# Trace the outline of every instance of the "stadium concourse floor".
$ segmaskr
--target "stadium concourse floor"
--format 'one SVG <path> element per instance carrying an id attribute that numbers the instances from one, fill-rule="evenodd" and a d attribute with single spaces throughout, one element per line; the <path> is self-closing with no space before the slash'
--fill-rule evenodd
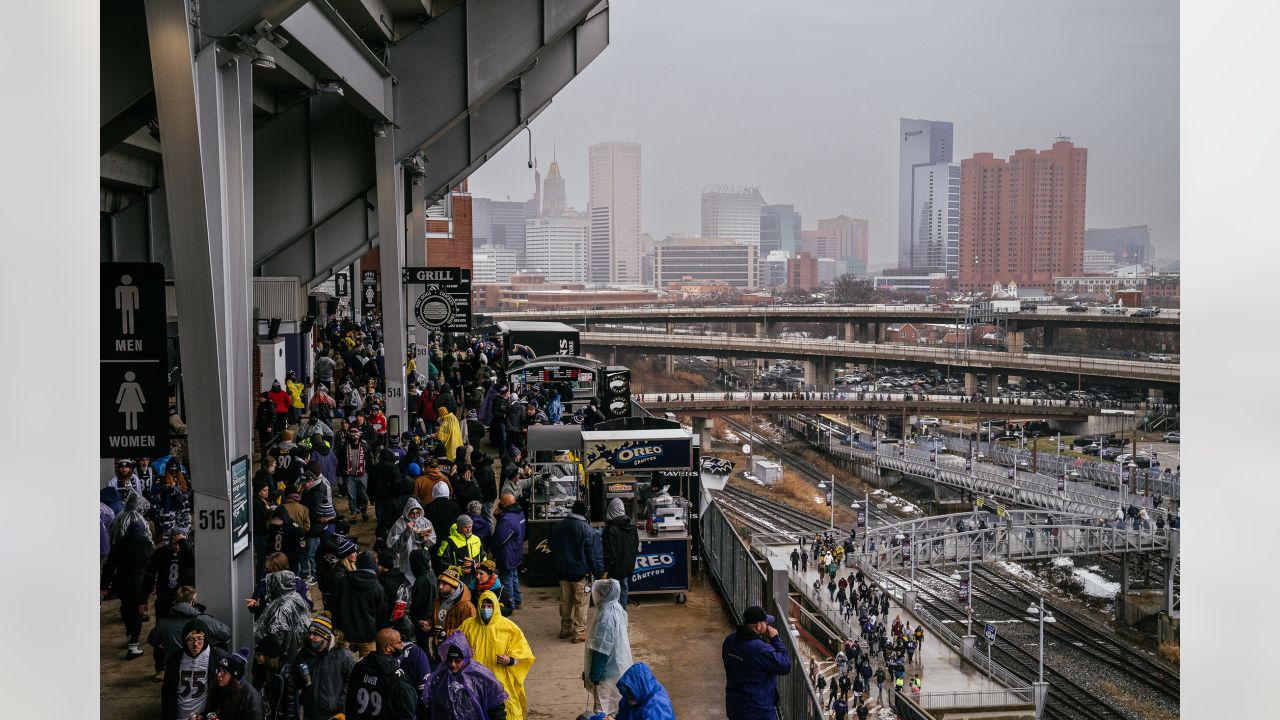
<path id="1" fill-rule="evenodd" d="M 724 673 L 720 655 L 721 641 L 733 629 L 727 611 L 708 580 L 695 578 L 684 605 L 675 603 L 672 595 L 645 596 L 631 608 L 630 637 L 635 660 L 648 663 L 670 694 L 678 717 L 697 717 L 703 720 L 724 719 Z M 559 639 L 558 588 L 523 587 L 524 605 L 513 617 L 525 633 L 537 659 L 525 684 L 530 707 L 529 719 L 572 720 L 588 707 L 588 696 L 581 679 L 584 646 Z M 117 600 L 105 602 L 100 611 L 100 717 L 116 720 L 153 720 L 160 716 L 160 683 L 152 681 L 152 658 L 145 638 L 154 625 L 154 617 L 144 624 L 142 634 L 146 656 L 125 662 L 124 632 Z M 363 548 L 372 543 L 373 522 L 356 522 L 352 533 Z M 322 607 L 317 589 L 311 590 L 318 611 Z"/>

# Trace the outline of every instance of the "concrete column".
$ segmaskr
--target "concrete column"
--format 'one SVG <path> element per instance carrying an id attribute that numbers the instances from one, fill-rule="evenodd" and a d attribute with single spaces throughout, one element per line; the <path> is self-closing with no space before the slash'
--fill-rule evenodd
<path id="1" fill-rule="evenodd" d="M 675 370 L 675 355 L 665 355 L 665 372 L 669 375 L 673 374 Z"/>
<path id="2" fill-rule="evenodd" d="M 609 365 L 618 365 L 617 354 L 618 348 L 615 346 L 610 347 L 609 360 Z"/>
<path id="3" fill-rule="evenodd" d="M 349 267 L 349 276 L 350 274 L 348 301 L 349 301 L 351 317 L 354 321 L 359 322 L 362 314 L 361 305 L 361 295 L 363 287 L 361 273 L 361 260 L 358 258 L 353 261 Z"/>
<path id="4" fill-rule="evenodd" d="M 1147 392 L 1147 397 L 1149 402 L 1161 403 L 1164 401 L 1165 391 L 1161 388 L 1149 388 Z"/>
<path id="5" fill-rule="evenodd" d="M 394 128 L 388 128 L 384 137 L 374 137 L 377 186 L 377 209 L 380 243 L 381 304 L 386 378 L 385 402 L 388 426 L 404 428 L 406 415 L 405 380 L 405 360 L 407 351 L 405 293 L 402 275 L 405 264 L 404 170 L 394 156 Z M 387 97 L 391 96 L 390 87 L 391 79 L 387 78 Z"/>
<path id="6" fill-rule="evenodd" d="M 253 520 L 249 474 L 237 477 L 236 497 L 250 504 L 248 509 L 233 507 L 231 465 L 252 454 L 253 396 L 251 354 L 254 350 L 251 291 L 253 232 L 253 131 L 252 66 L 248 59 L 209 43 L 193 28 L 189 4 L 181 0 L 146 0 L 145 9 L 161 143 L 180 337 L 192 339 L 182 343 L 190 477 L 193 485 L 195 564 L 201 598 L 210 613 L 231 625 L 233 647 L 250 644 L 254 623 L 242 601 L 253 589 L 251 534 L 243 547 L 233 547 L 234 530 Z"/>
<path id="7" fill-rule="evenodd" d="M 834 385 L 834 365 L 828 358 L 823 360 L 805 361 L 804 366 L 805 370 L 804 379 L 806 386 L 812 386 L 820 390 L 828 390 Z"/>
<path id="8" fill-rule="evenodd" d="M 977 374 L 973 372 L 966 372 L 964 375 L 964 385 L 966 397 L 972 397 L 977 391 L 978 382 L 977 379 Z"/>
<path id="9" fill-rule="evenodd" d="M 992 399 L 998 398 L 998 388 L 1000 384 L 1000 374 L 993 372 L 988 372 L 987 375 L 988 393 L 988 397 Z"/>
<path id="10" fill-rule="evenodd" d="M 872 334 L 871 341 L 878 344 L 885 342 L 885 331 L 887 327 L 886 323 L 875 322 L 871 324 Z"/>
<path id="11" fill-rule="evenodd" d="M 768 327 L 767 322 L 757 322 L 755 325 L 755 336 L 758 338 L 768 338 Z M 762 372 L 765 368 L 765 360 L 761 358 L 757 358 L 755 361 L 755 369 L 757 373 Z"/>
<path id="12" fill-rule="evenodd" d="M 405 267 L 427 267 L 425 186 L 423 175 L 409 174 L 409 210 L 406 221 Z M 429 349 L 430 340 L 428 328 L 419 327 L 415 318 L 406 317 L 407 345 L 413 345 L 416 353 L 418 345 Z M 407 303 L 414 303 L 424 288 L 420 286 L 406 286 Z M 420 367 L 426 367 L 425 363 L 419 362 Z M 392 359 L 389 354 L 386 359 Z"/>
<path id="13" fill-rule="evenodd" d="M 667 322 L 665 327 L 667 327 L 665 331 L 668 336 L 674 334 L 674 323 L 670 322 Z"/>
<path id="14" fill-rule="evenodd" d="M 1056 339 L 1056 328 L 1052 327 L 1044 327 L 1042 330 L 1042 336 L 1043 348 L 1050 349 L 1054 347 Z"/>
<path id="15" fill-rule="evenodd" d="M 693 416 L 692 421 L 693 432 L 700 434 L 700 448 L 702 453 L 710 452 L 712 445 L 715 425 L 713 417 L 705 417 Z"/>
<path id="16" fill-rule="evenodd" d="M 857 338 L 856 332 L 857 326 L 851 322 L 843 323 L 844 342 L 855 342 Z"/>
<path id="17" fill-rule="evenodd" d="M 1008 353 L 1024 353 L 1024 332 L 1011 330 L 1007 334 L 1006 343 Z"/>

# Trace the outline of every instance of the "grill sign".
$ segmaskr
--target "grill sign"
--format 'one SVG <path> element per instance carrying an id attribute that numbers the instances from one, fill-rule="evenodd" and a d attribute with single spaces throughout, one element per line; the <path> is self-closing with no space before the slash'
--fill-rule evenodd
<path id="1" fill-rule="evenodd" d="M 414 315 L 419 326 L 430 330 L 448 332 L 465 332 L 470 330 L 471 320 L 471 270 L 464 268 L 417 268 L 405 268 L 403 279 L 406 284 L 425 285 L 425 289 L 414 304 Z"/>

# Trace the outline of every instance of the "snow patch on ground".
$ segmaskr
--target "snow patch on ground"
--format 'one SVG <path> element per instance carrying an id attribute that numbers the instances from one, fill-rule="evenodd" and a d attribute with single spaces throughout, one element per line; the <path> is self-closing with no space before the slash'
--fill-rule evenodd
<path id="1" fill-rule="evenodd" d="M 1114 598 L 1116 593 L 1120 590 L 1120 583 L 1109 581 L 1097 574 L 1085 569 L 1078 568 L 1074 570 L 1074 575 L 1083 581 L 1085 586 L 1085 593 L 1093 597 L 1106 598 Z"/>
<path id="2" fill-rule="evenodd" d="M 1058 557 L 1053 560 L 1053 564 L 1058 567 L 1074 567 L 1074 560 L 1069 557 Z"/>
<path id="3" fill-rule="evenodd" d="M 995 563 L 1002 569 L 1011 574 L 1023 579 L 1039 584 L 1039 579 L 1035 574 L 1015 563 L 1007 561 L 1000 561 Z"/>

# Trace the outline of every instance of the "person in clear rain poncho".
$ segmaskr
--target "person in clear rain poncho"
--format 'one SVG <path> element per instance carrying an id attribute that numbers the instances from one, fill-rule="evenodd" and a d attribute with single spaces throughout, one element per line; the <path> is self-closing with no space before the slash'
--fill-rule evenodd
<path id="1" fill-rule="evenodd" d="M 267 575 L 264 581 L 266 588 L 266 606 L 254 625 L 254 636 L 255 646 L 262 642 L 264 638 L 271 637 L 278 641 L 284 657 L 292 661 L 302 644 L 311 620 L 309 608 L 296 591 L 296 577 L 292 571 L 283 570 Z"/>
<path id="2" fill-rule="evenodd" d="M 621 587 L 616 579 L 603 579 L 592 583 L 591 592 L 597 610 L 590 626 L 584 656 L 584 679 L 592 697 L 593 710 L 606 712 L 612 714 L 617 712 L 621 698 L 616 682 L 629 668 L 633 662 L 628 633 L 628 614 L 620 605 Z"/>
<path id="3" fill-rule="evenodd" d="M 395 521 L 388 533 L 386 540 L 388 549 L 395 554 L 398 567 L 404 572 L 410 584 L 414 583 L 417 576 L 410 558 L 415 550 L 432 548 L 436 541 L 434 530 L 429 521 L 425 520 L 422 506 L 416 498 L 410 496 L 405 505 L 403 515 Z"/>

